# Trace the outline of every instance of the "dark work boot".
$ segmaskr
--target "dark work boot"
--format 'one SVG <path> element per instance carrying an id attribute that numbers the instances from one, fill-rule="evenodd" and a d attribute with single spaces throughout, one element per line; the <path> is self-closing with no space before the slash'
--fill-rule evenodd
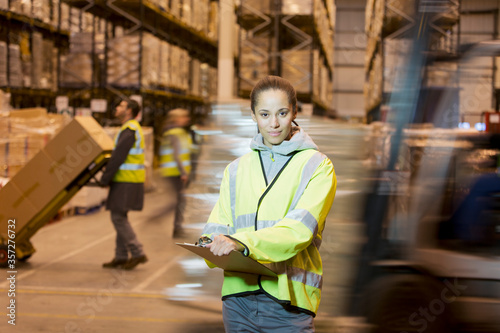
<path id="1" fill-rule="evenodd" d="M 143 256 L 137 257 L 133 257 L 128 260 L 123 266 L 123 269 L 127 270 L 131 270 L 135 268 L 138 264 L 145 263 L 149 260 L 147 258 L 144 254 Z"/>
<path id="2" fill-rule="evenodd" d="M 114 258 L 113 260 L 109 262 L 103 263 L 103 268 L 122 268 L 124 264 L 126 264 L 128 260 L 126 259 L 118 259 Z"/>

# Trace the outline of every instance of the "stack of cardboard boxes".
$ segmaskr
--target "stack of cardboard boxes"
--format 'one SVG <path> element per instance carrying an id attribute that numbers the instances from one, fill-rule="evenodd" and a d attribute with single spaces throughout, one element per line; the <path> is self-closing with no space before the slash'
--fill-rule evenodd
<path id="1" fill-rule="evenodd" d="M 30 254 L 34 251 L 29 243 L 29 238 L 51 218 L 73 195 L 92 172 L 96 172 L 96 167 L 105 160 L 105 155 L 110 154 L 113 147 L 113 142 L 99 124 L 92 117 L 76 117 L 67 125 L 49 142 L 21 169 L 10 180 L 0 191 L 0 200 L 2 207 L 0 214 L 0 236 L 5 239 L 7 228 L 6 224 L 9 219 L 16 219 L 16 250 L 19 258 Z"/>
<path id="2" fill-rule="evenodd" d="M 17 174 L 20 169 L 40 151 L 64 126 L 70 120 L 61 115 L 48 114 L 45 108 L 33 108 L 31 109 L 13 110 L 0 116 L 0 177 L 11 178 Z"/>

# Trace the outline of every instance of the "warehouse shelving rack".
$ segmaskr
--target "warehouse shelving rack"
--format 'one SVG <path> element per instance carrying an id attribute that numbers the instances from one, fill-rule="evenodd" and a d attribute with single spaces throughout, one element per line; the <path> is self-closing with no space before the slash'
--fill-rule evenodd
<path id="1" fill-rule="evenodd" d="M 7 10 L 0 10 L 0 40 L 8 44 L 18 31 L 28 34 L 30 39 L 33 32 L 42 33 L 43 37 L 53 41 L 58 51 L 57 89 L 35 89 L 10 85 L 7 69 L 7 85 L 1 86 L 1 89 L 11 94 L 11 103 L 14 108 L 20 108 L 38 106 L 54 108 L 56 96 L 67 96 L 72 107 L 89 107 L 91 99 L 105 99 L 109 101 L 108 110 L 106 114 L 94 114 L 103 122 L 112 118 L 112 105 L 117 96 L 139 95 L 142 99 L 145 113 L 143 118 L 146 123 L 163 116 L 166 110 L 175 107 L 184 107 L 192 110 L 194 115 L 200 116 L 206 113 L 209 101 L 207 95 L 199 96 L 194 94 L 188 89 L 172 85 L 141 86 L 141 81 L 131 86 L 119 86 L 107 81 L 106 60 L 109 39 L 113 37 L 117 28 L 129 32 L 135 31 L 142 36 L 143 32 L 147 32 L 169 43 L 187 51 L 191 57 L 216 69 L 218 60 L 218 42 L 204 31 L 198 30 L 172 14 L 168 9 L 162 8 L 148 0 L 62 0 L 51 2 L 51 6 L 57 6 L 54 11 L 59 19 L 53 24 L 47 24 L 29 14 L 17 14 Z M 90 54 L 92 65 L 92 80 L 76 80 L 70 83 L 61 83 L 61 72 L 77 77 L 71 68 L 62 68 L 61 55 L 69 53 L 72 34 L 83 31 L 82 22 L 87 13 L 91 14 L 93 22 L 87 30 L 92 36 L 92 50 Z M 69 15 L 64 23 L 61 6 L 69 7 Z M 97 54 L 96 45 L 102 42 L 100 54 Z M 106 36 L 97 41 L 97 33 Z M 211 0 L 208 4 L 211 6 L 218 1 Z M 73 9 L 78 9 L 77 18 Z M 74 21 L 79 22 L 76 28 Z M 62 30 L 62 26 L 68 27 Z"/>
<path id="2" fill-rule="evenodd" d="M 53 41 L 56 48 L 61 49 L 67 48 L 69 44 L 69 31 L 61 29 L 58 24 L 52 24 L 44 22 L 39 19 L 4 9 L 0 9 L 0 41 L 4 42 L 7 46 L 6 50 L 7 54 L 5 61 L 6 75 L 6 85 L 1 85 L 0 88 L 6 92 L 11 94 L 11 103 L 14 108 L 20 108 L 37 106 L 48 107 L 53 106 L 57 93 L 55 89 L 46 89 L 11 85 L 10 70 L 11 64 L 9 63 L 10 57 L 9 45 L 14 44 L 19 44 L 22 34 L 29 42 L 29 52 L 31 52 L 31 37 L 34 32 L 42 34 L 43 38 L 49 39 Z"/>
<path id="3" fill-rule="evenodd" d="M 318 54 L 314 56 L 312 64 L 313 77 L 312 96 L 311 101 L 313 105 L 313 112 L 316 114 L 337 117 L 333 108 L 333 81 L 335 64 L 334 63 L 334 50 L 335 24 L 336 8 L 333 1 L 325 0 L 314 0 L 313 19 L 314 24 L 313 39 L 314 44 L 312 49 L 318 50 Z"/>
<path id="4" fill-rule="evenodd" d="M 386 63 L 387 43 L 409 39 L 414 29 L 418 28 L 421 22 L 416 22 L 414 18 L 417 11 L 426 13 L 426 20 L 421 24 L 425 24 L 430 35 L 428 45 L 425 51 L 426 64 L 422 84 L 427 89 L 431 84 L 429 78 L 433 71 L 450 71 L 443 64 L 453 63 L 457 59 L 460 42 L 460 31 L 459 27 L 460 13 L 460 0 L 369 0 L 366 7 L 366 23 L 365 28 L 367 35 L 367 48 L 365 68 L 366 79 L 364 91 L 365 95 L 365 107 L 368 122 L 383 120 L 384 115 L 381 111 L 381 106 L 386 103 L 387 96 L 391 93 L 390 82 L 386 82 L 387 69 Z M 456 85 L 458 82 L 450 82 Z"/>
<path id="5" fill-rule="evenodd" d="M 215 68 L 217 67 L 217 41 L 209 37 L 202 31 L 198 31 L 170 13 L 167 9 L 161 8 L 147 0 L 128 1 L 118 0 L 99 0 L 95 1 L 79 0 L 62 0 L 67 4 L 84 12 L 91 13 L 94 17 L 106 20 L 106 25 L 104 41 L 105 45 L 104 58 L 108 56 L 109 40 L 115 36 L 116 29 L 123 29 L 125 35 L 138 32 L 141 48 L 140 62 L 142 55 L 142 43 L 143 33 L 147 32 L 164 41 L 188 51 L 190 56 Z M 146 126 L 164 116 L 165 111 L 174 107 L 184 107 L 189 109 L 195 114 L 202 115 L 208 104 L 207 99 L 200 96 L 195 96 L 185 89 L 172 85 L 166 86 L 161 85 L 144 87 L 141 83 L 142 79 L 142 66 L 138 63 L 139 83 L 129 86 L 117 85 L 106 78 L 107 66 L 106 60 L 100 66 L 93 63 L 93 70 L 97 69 L 101 74 L 93 73 L 94 79 L 91 85 L 83 85 L 79 87 L 62 87 L 61 91 L 67 94 L 74 102 L 73 104 L 89 103 L 90 99 L 97 98 L 103 98 L 109 101 L 108 113 L 105 118 L 111 118 L 113 100 L 119 97 L 134 95 L 138 95 L 142 97 L 144 111 L 151 113 L 142 115 Z M 131 61 L 126 59 L 127 55 L 123 54 L 124 60 Z M 93 30 L 94 43 L 96 38 Z M 94 62 L 97 57 L 93 57 Z"/>
<path id="6" fill-rule="evenodd" d="M 330 108 L 331 100 L 322 100 L 314 94 L 313 81 L 319 78 L 314 77 L 313 58 L 313 51 L 317 49 L 328 71 L 328 78 L 331 85 L 333 74 L 333 29 L 330 19 L 325 17 L 320 18 L 313 16 L 315 1 L 320 2 L 324 8 L 333 7 L 333 1 L 317 0 L 305 2 L 306 6 L 310 3 L 309 14 L 302 14 L 300 10 L 290 11 L 283 11 L 284 2 L 280 0 L 267 1 L 251 0 L 242 0 L 237 9 L 237 21 L 242 30 L 239 41 L 238 92 L 239 97 L 248 97 L 253 86 L 258 80 L 266 75 L 279 75 L 289 79 L 296 88 L 298 100 L 305 103 L 313 103 L 316 113 L 321 113 Z M 297 61 L 305 51 L 309 57 L 308 61 L 303 64 Z M 325 26 L 320 25 L 320 20 L 328 20 L 327 27 L 331 34 L 325 34 L 324 30 Z M 330 40 L 324 36 L 331 36 Z"/>

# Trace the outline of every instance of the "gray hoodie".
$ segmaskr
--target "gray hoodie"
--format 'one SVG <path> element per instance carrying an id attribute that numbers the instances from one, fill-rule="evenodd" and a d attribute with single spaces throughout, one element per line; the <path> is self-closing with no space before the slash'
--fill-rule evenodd
<path id="1" fill-rule="evenodd" d="M 313 149 L 318 150 L 318 148 L 308 134 L 304 132 L 302 128 L 298 127 L 292 127 L 292 136 L 290 140 L 283 141 L 280 145 L 276 145 L 271 148 L 267 147 L 263 142 L 263 136 L 259 133 L 253 138 L 250 144 L 250 149 L 259 151 L 261 156 L 267 180 L 269 184 L 290 157 L 289 154 L 295 151 L 299 151 L 307 149 Z"/>

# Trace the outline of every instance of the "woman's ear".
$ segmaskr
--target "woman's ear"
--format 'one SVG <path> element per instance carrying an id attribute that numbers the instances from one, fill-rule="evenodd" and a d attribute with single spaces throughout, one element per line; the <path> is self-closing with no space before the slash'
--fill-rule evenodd
<path id="1" fill-rule="evenodd" d="M 257 120 L 254 112 L 252 110 L 251 115 L 254 122 L 257 122 Z"/>

